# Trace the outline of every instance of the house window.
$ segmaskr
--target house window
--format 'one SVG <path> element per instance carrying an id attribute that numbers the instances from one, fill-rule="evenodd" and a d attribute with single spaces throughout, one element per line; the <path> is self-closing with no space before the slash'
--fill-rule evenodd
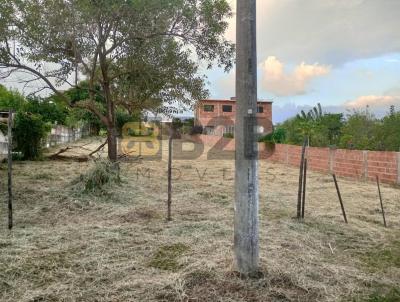
<path id="1" fill-rule="evenodd" d="M 222 107 L 222 111 L 225 112 L 232 112 L 232 106 L 230 105 L 223 105 Z"/>
<path id="2" fill-rule="evenodd" d="M 204 112 L 214 112 L 214 105 L 204 105 L 203 110 L 204 108 Z"/>
<path id="3" fill-rule="evenodd" d="M 258 106 L 257 109 L 257 113 L 263 113 L 264 112 L 264 108 L 262 106 Z"/>
<path id="4" fill-rule="evenodd" d="M 235 130 L 234 125 L 228 125 L 230 126 L 225 126 L 224 129 L 224 134 L 230 133 L 228 134 L 234 134 Z"/>
<path id="5" fill-rule="evenodd" d="M 207 135 L 214 135 L 215 133 L 215 127 L 213 126 L 205 126 L 203 130 L 203 133 Z"/>

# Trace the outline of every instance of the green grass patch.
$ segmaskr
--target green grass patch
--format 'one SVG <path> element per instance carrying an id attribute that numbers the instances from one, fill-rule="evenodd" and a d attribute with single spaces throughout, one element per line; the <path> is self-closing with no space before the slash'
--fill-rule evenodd
<path id="1" fill-rule="evenodd" d="M 400 268 L 400 241 L 392 241 L 389 245 L 383 246 L 379 246 L 373 249 L 367 251 L 361 255 L 361 259 L 368 268 L 373 271 L 381 270 L 385 270 L 388 268 L 393 267 Z"/>
<path id="2" fill-rule="evenodd" d="M 174 271 L 178 270 L 181 266 L 178 261 L 181 256 L 190 248 L 182 243 L 176 243 L 176 244 L 161 246 L 156 252 L 149 263 L 149 266 L 152 267 L 163 270 Z"/>
<path id="3" fill-rule="evenodd" d="M 380 291 L 372 294 L 368 297 L 363 299 L 354 299 L 353 302 L 396 302 L 400 301 L 400 289 L 398 288 L 392 288 L 384 292 Z"/>
<path id="4" fill-rule="evenodd" d="M 227 195 L 223 194 L 216 194 L 211 200 L 212 202 L 226 206 L 234 202 L 230 199 L 229 199 Z"/>
<path id="5" fill-rule="evenodd" d="M 38 180 L 50 180 L 54 177 L 49 173 L 44 172 L 40 173 L 32 175 L 32 178 Z"/>
<path id="6" fill-rule="evenodd" d="M 199 236 L 223 236 L 229 234 L 229 231 L 224 228 L 222 228 L 220 224 L 208 221 L 204 222 L 200 222 L 181 224 L 176 226 L 169 231 L 171 235 L 176 236 L 184 237 L 189 236 L 195 237 Z"/>

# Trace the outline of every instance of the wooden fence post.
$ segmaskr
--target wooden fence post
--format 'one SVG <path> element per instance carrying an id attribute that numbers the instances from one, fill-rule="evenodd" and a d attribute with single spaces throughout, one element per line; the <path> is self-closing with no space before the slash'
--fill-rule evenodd
<path id="1" fill-rule="evenodd" d="M 301 157 L 300 167 L 299 176 L 298 196 L 297 209 L 297 218 L 299 219 L 301 218 L 302 198 L 303 183 L 304 165 L 305 150 L 307 141 L 307 138 L 305 138 L 304 141 L 302 148 Z"/>
<path id="2" fill-rule="evenodd" d="M 380 201 L 381 208 L 383 219 L 384 225 L 386 229 L 387 226 L 386 220 L 385 218 L 385 214 L 382 198 L 380 187 L 380 184 L 379 177 L 380 176 L 376 175 L 377 187 L 378 185 L 378 190 Z"/>
<path id="3" fill-rule="evenodd" d="M 343 216 L 344 218 L 345 223 L 348 223 L 346 214 L 343 202 L 340 191 L 337 181 L 336 176 L 335 174 L 331 174 L 333 175 L 333 180 L 334 178 L 335 185 L 337 192 L 341 207 Z"/>
<path id="4" fill-rule="evenodd" d="M 305 154 L 304 165 L 303 170 L 304 168 L 303 179 L 303 186 L 302 199 L 302 203 L 301 218 L 304 219 L 305 209 L 306 192 L 307 176 L 308 158 L 309 136 L 307 139 L 307 144 Z"/>

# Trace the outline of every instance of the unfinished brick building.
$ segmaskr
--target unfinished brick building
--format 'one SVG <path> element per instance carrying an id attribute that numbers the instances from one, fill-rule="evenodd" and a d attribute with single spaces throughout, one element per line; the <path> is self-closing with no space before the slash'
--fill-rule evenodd
<path id="1" fill-rule="evenodd" d="M 202 100 L 197 103 L 195 111 L 195 125 L 203 127 L 203 134 L 223 136 L 225 134 L 233 134 L 234 132 L 236 109 L 236 98 L 232 98 L 227 100 Z M 257 115 L 258 133 L 267 134 L 272 131 L 272 101 L 260 100 L 257 106 Z"/>

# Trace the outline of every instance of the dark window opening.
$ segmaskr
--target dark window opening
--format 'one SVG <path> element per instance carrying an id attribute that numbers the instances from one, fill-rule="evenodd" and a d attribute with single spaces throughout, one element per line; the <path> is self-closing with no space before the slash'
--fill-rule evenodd
<path id="1" fill-rule="evenodd" d="M 204 112 L 214 112 L 214 105 L 204 105 Z"/>
<path id="2" fill-rule="evenodd" d="M 207 135 L 214 135 L 215 133 L 215 127 L 213 126 L 205 126 L 203 130 L 203 133 Z"/>
<path id="3" fill-rule="evenodd" d="M 257 113 L 263 113 L 264 112 L 264 108 L 262 106 L 258 106 L 257 109 Z"/>
<path id="4" fill-rule="evenodd" d="M 232 112 L 232 106 L 230 105 L 223 105 L 222 107 L 222 111 L 225 112 Z"/>

